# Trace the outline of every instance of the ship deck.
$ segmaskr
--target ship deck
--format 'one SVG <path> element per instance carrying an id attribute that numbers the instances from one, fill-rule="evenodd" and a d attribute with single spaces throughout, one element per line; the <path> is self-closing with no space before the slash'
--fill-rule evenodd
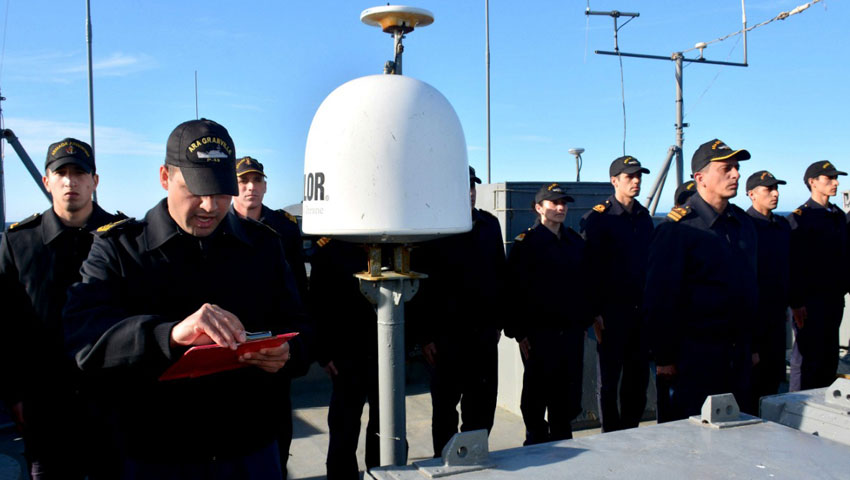
<path id="1" fill-rule="evenodd" d="M 327 455 L 328 441 L 327 415 L 331 391 L 331 382 L 315 364 L 309 376 L 294 381 L 292 387 L 293 421 L 293 439 L 288 466 L 290 479 L 325 479 L 325 460 Z M 407 438 L 409 446 L 408 463 L 432 457 L 430 424 L 431 406 L 427 377 L 419 372 L 409 373 L 406 394 Z M 25 478 L 21 472 L 25 464 L 23 458 L 23 443 L 5 415 L 0 415 L 0 480 L 14 480 Z M 489 440 L 490 452 L 518 447 L 522 445 L 525 430 L 521 417 L 502 407 L 497 407 L 495 422 Z M 368 404 L 364 409 L 361 419 L 362 428 L 357 454 L 361 473 L 365 470 L 364 458 L 365 426 L 368 420 Z M 838 373 L 850 374 L 850 355 L 843 351 Z M 580 438 L 600 434 L 598 427 L 576 431 L 573 436 Z M 653 425 L 654 421 L 642 422 L 641 427 Z"/>

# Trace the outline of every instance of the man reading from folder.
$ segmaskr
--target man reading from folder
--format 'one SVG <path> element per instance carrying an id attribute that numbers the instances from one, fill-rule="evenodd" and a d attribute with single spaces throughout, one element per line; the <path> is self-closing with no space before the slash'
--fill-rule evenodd
<path id="1" fill-rule="evenodd" d="M 241 479 L 280 478 L 280 463 L 275 437 L 281 401 L 278 386 L 295 363 L 305 361 L 300 336 L 286 344 L 241 356 L 239 360 L 259 368 L 246 368 L 181 380 L 159 381 L 159 376 L 191 346 L 214 343 L 233 350 L 246 339 L 246 331 L 299 331 L 304 318 L 292 275 L 284 259 L 278 236 L 264 225 L 228 214 L 231 196 L 237 193 L 233 143 L 225 127 L 204 118 L 180 124 L 169 137 L 165 165 L 160 167 L 159 181 L 169 194 L 140 221 L 128 220 L 103 228 L 82 268 L 82 282 L 71 287 L 66 308 L 66 344 L 81 370 L 103 386 L 102 397 L 115 423 L 115 434 L 124 455 L 122 478 L 155 479 L 215 477 Z M 242 280 L 247 264 L 252 268 L 252 282 Z"/>

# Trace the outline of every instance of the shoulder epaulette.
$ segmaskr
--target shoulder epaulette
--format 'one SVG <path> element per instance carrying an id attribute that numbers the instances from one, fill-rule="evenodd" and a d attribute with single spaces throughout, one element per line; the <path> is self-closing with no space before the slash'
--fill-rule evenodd
<path id="1" fill-rule="evenodd" d="M 598 204 L 592 208 L 592 210 L 600 213 L 604 213 L 610 206 L 610 202 L 611 201 L 607 200 L 603 203 Z"/>
<path id="2" fill-rule="evenodd" d="M 794 210 L 791 212 L 795 215 L 800 216 L 802 215 L 802 210 L 803 209 L 799 208 Z"/>
<path id="3" fill-rule="evenodd" d="M 115 232 L 120 231 L 124 227 L 133 224 L 137 223 L 134 218 L 125 218 L 120 220 L 106 224 L 96 229 L 96 234 L 100 236 L 105 236 Z"/>
<path id="4" fill-rule="evenodd" d="M 27 225 L 41 217 L 41 213 L 36 213 L 23 220 L 14 223 L 9 226 L 9 231 L 12 231 L 16 229 Z"/>
<path id="5" fill-rule="evenodd" d="M 668 218 L 675 222 L 679 221 L 687 215 L 690 211 L 690 206 L 686 206 L 682 207 L 675 207 L 668 213 L 667 218 Z"/>
<path id="6" fill-rule="evenodd" d="M 523 241 L 526 235 L 526 233 L 524 232 L 519 234 L 515 237 L 515 241 Z"/>
<path id="7" fill-rule="evenodd" d="M 297 218 L 289 212 L 283 211 L 284 214 L 287 219 L 296 224 L 298 223 Z"/>
<path id="8" fill-rule="evenodd" d="M 323 247 L 327 245 L 331 240 L 331 238 L 327 237 L 321 237 L 316 242 L 319 247 Z"/>

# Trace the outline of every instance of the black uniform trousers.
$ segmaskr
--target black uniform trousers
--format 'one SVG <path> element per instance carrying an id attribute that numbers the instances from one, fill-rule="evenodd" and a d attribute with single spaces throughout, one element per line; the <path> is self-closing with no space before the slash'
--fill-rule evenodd
<path id="1" fill-rule="evenodd" d="M 328 480 L 341 479 L 360 479 L 356 453 L 361 427 L 361 417 L 364 405 L 368 400 L 369 406 L 369 418 L 366 430 L 365 461 L 368 470 L 380 465 L 379 423 L 379 406 L 377 376 L 377 359 L 367 358 L 360 361 L 349 363 L 334 363 L 339 372 L 333 379 L 333 389 L 328 412 L 329 443 L 327 461 L 327 476 Z"/>
<path id="2" fill-rule="evenodd" d="M 664 423 L 680 419 L 686 416 L 675 410 L 671 401 L 672 391 L 672 386 L 676 381 L 671 382 L 668 377 L 655 375 L 656 391 L 656 411 L 657 423 Z M 653 362 L 654 368 L 656 366 Z"/>
<path id="3" fill-rule="evenodd" d="M 765 396 L 778 394 L 780 384 L 786 379 L 786 328 L 787 314 L 785 309 L 772 314 L 765 329 L 759 354 L 759 363 L 752 367 L 752 377 L 753 403 L 749 408 L 741 408 L 754 415 L 759 415 L 759 399 Z"/>
<path id="4" fill-rule="evenodd" d="M 452 337 L 438 339 L 435 343 L 436 351 L 436 366 L 431 370 L 432 426 L 432 438 L 435 458 L 441 456 L 443 448 L 458 430 L 458 419 L 457 404 L 461 406 L 461 432 L 486 429 L 489 433 L 493 425 L 497 400 L 498 378 L 498 354 L 497 345 L 499 334 L 497 328 L 481 328 L 465 332 L 458 332 Z"/>
<path id="5" fill-rule="evenodd" d="M 686 339 L 682 341 L 679 361 L 676 363 L 677 375 L 671 383 L 670 405 L 677 418 L 671 420 L 682 419 L 699 414 L 707 396 L 726 393 L 733 393 L 739 406 L 748 404 L 751 396 L 751 380 L 752 360 L 749 342 L 738 342 Z M 692 337 L 700 338 L 699 334 Z"/>
<path id="6" fill-rule="evenodd" d="M 808 298 L 805 304 L 807 317 L 803 328 L 799 329 L 794 325 L 796 338 L 794 345 L 795 355 L 803 357 L 800 367 L 800 386 L 802 390 L 827 387 L 835 380 L 838 365 L 839 327 L 842 320 L 844 305 L 844 300 L 841 295 L 833 298 Z"/>
<path id="7" fill-rule="evenodd" d="M 603 315 L 605 328 L 602 337 L 602 343 L 597 343 L 597 393 L 602 431 L 607 432 L 637 427 L 642 417 L 646 404 L 646 395 L 649 377 L 648 350 L 641 340 L 641 330 L 642 320 L 639 312 L 635 309 L 624 311 L 618 312 L 608 312 Z"/>
<path id="8" fill-rule="evenodd" d="M 583 351 L 585 334 L 583 330 L 574 327 L 561 330 L 551 329 L 537 329 L 528 334 L 530 350 L 528 359 L 523 358 L 524 370 L 521 400 L 521 410 L 526 428 L 526 439 L 523 445 L 529 445 L 572 438 L 571 422 L 581 411 Z"/>
<path id="9" fill-rule="evenodd" d="M 49 396 L 43 395 L 26 396 L 22 399 L 25 425 L 24 435 L 25 453 L 31 476 L 34 480 L 55 478 L 84 480 L 96 453 L 87 449 L 98 439 L 88 424 L 87 406 L 80 397 L 67 389 L 54 389 Z"/>
<path id="10" fill-rule="evenodd" d="M 282 379 L 279 387 L 280 408 L 278 412 L 280 416 L 277 420 L 277 430 L 278 434 L 277 441 L 278 452 L 282 474 L 284 479 L 287 477 L 287 465 L 292 438 L 293 431 L 291 398 L 290 393 L 290 379 Z"/>

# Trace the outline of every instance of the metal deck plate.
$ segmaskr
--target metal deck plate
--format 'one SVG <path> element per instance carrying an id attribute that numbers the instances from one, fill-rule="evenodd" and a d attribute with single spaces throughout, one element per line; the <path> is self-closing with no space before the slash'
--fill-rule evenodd
<path id="1" fill-rule="evenodd" d="M 825 401 L 825 395 L 830 391 L 830 387 L 765 397 L 761 399 L 760 410 L 763 418 L 798 430 L 805 433 L 815 435 L 842 443 L 850 446 L 850 409 Z"/>
<path id="2" fill-rule="evenodd" d="M 664 424 L 527 447 L 491 452 L 489 458 L 493 465 L 489 469 L 456 475 L 464 480 L 489 480 L 527 478 L 538 480 L 569 478 L 621 478 L 655 480 L 666 478 L 733 479 L 799 479 L 803 478 L 847 479 L 850 471 L 850 446 L 808 434 L 771 422 L 721 429 L 712 428 L 683 420 Z M 372 478 L 383 480 L 420 480 L 424 478 L 414 466 L 377 468 L 371 471 Z"/>

